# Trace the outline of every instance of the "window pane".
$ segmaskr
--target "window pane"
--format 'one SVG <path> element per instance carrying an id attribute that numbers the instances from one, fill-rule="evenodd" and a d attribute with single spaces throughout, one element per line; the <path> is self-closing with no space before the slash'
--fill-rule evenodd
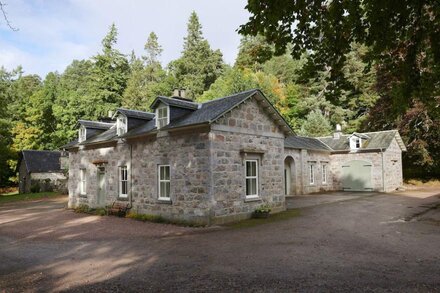
<path id="1" fill-rule="evenodd" d="M 246 179 L 246 195 L 250 195 L 251 193 L 251 184 L 250 179 Z"/>
<path id="2" fill-rule="evenodd" d="M 256 176 L 256 162 L 252 161 L 246 161 L 246 176 Z"/>
<path id="3" fill-rule="evenodd" d="M 127 183 L 128 182 L 124 181 L 122 182 L 121 183 L 121 194 L 123 195 L 127 194 Z"/>
<path id="4" fill-rule="evenodd" d="M 159 196 L 162 197 L 167 197 L 167 190 L 166 192 L 167 186 L 166 187 L 167 183 L 165 182 L 160 182 L 160 192 Z"/>
<path id="5" fill-rule="evenodd" d="M 165 197 L 170 197 L 170 182 L 165 182 L 166 189 L 164 190 L 166 190 Z"/>
<path id="6" fill-rule="evenodd" d="M 163 179 L 165 180 L 169 180 L 170 178 L 170 168 L 169 166 L 165 166 L 164 169 L 164 174 L 165 174 Z"/>
<path id="7" fill-rule="evenodd" d="M 163 166 L 161 166 L 159 167 L 160 171 L 160 180 L 163 180 L 165 176 L 165 171 Z"/>

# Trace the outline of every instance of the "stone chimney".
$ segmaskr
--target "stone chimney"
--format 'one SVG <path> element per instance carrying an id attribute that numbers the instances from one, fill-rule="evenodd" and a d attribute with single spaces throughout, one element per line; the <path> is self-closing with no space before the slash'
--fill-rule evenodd
<path id="1" fill-rule="evenodd" d="M 334 140 L 335 139 L 339 139 L 342 133 L 341 129 L 341 125 L 340 124 L 336 124 L 336 129 L 333 135 Z"/>
<path id="2" fill-rule="evenodd" d="M 186 100 L 192 100 L 188 98 L 186 96 L 186 89 L 184 88 L 175 88 L 173 91 L 173 98 L 176 98 Z"/>

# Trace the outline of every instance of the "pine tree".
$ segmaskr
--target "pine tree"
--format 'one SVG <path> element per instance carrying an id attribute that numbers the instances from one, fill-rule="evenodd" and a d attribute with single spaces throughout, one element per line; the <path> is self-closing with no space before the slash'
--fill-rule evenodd
<path id="1" fill-rule="evenodd" d="M 94 61 L 93 72 L 93 84 L 90 101 L 94 108 L 96 113 L 105 116 L 109 110 L 111 110 L 121 105 L 122 95 L 126 87 L 128 77 L 130 70 L 127 58 L 114 47 L 117 42 L 117 29 L 114 23 L 112 24 L 108 33 L 102 41 L 102 53 L 98 54 L 91 59 Z"/>
<path id="2" fill-rule="evenodd" d="M 172 78 L 170 78 L 162 67 L 159 59 L 162 49 L 158 42 L 158 37 L 153 31 L 149 36 L 145 45 L 145 55 L 140 58 L 132 55 L 132 61 L 130 62 L 131 72 L 123 95 L 122 106 L 129 109 L 148 110 L 153 100 L 159 95 L 170 95 L 172 90 L 173 85 Z"/>
<path id="3" fill-rule="evenodd" d="M 329 122 L 319 110 L 314 110 L 307 115 L 306 119 L 302 125 L 301 130 L 299 131 L 299 135 L 316 137 L 321 136 L 325 136 L 331 134 L 332 130 L 332 128 Z"/>
<path id="4" fill-rule="evenodd" d="M 273 54 L 273 49 L 271 45 L 267 42 L 263 36 L 259 35 L 255 36 L 243 36 L 240 42 L 239 51 L 236 59 L 235 66 L 242 69 L 246 68 L 255 71 L 261 70 L 263 65 L 266 61 L 270 60 Z"/>
<path id="5" fill-rule="evenodd" d="M 184 39 L 184 48 L 180 58 L 170 63 L 169 66 L 170 70 L 175 77 L 180 87 L 185 87 L 187 90 L 187 96 L 194 99 L 200 96 L 204 91 L 209 89 L 210 85 L 214 83 L 217 78 L 223 73 L 224 65 L 221 52 L 218 50 L 212 50 L 207 40 L 203 37 L 201 24 L 196 13 L 192 11 L 188 24 L 187 35 Z"/>

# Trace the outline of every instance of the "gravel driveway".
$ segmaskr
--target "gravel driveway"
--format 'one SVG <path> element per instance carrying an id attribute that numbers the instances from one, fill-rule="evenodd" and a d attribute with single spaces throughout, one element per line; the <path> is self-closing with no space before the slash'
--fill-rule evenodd
<path id="1" fill-rule="evenodd" d="M 0 292 L 29 292 L 90 291 L 95 292 L 182 291 L 354 291 L 434 292 L 440 289 L 440 224 L 435 221 L 418 221 L 422 214 L 433 212 L 440 202 L 440 197 L 436 195 L 421 198 L 404 195 L 378 194 L 365 197 L 302 208 L 301 216 L 287 220 L 248 228 L 212 230 L 139 222 L 127 219 L 81 215 L 63 209 L 64 199 L 1 205 L 0 210 Z"/>

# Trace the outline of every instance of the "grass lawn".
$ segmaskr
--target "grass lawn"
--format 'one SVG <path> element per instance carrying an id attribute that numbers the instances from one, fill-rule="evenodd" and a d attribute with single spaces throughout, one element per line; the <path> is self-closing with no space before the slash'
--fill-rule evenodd
<path id="1" fill-rule="evenodd" d="M 61 195 L 57 192 L 47 192 L 33 193 L 19 194 L 16 192 L 12 192 L 14 193 L 4 194 L 0 195 L 0 204 L 3 203 L 14 202 L 18 201 L 35 200 L 46 198 L 55 197 Z"/>
<path id="2" fill-rule="evenodd" d="M 252 218 L 233 223 L 224 225 L 227 227 L 236 228 L 244 228 L 251 227 L 263 224 L 271 223 L 289 219 L 300 215 L 300 210 L 298 209 L 291 209 L 279 213 L 273 214 L 269 214 L 271 215 L 267 218 L 260 219 L 256 218 Z"/>

